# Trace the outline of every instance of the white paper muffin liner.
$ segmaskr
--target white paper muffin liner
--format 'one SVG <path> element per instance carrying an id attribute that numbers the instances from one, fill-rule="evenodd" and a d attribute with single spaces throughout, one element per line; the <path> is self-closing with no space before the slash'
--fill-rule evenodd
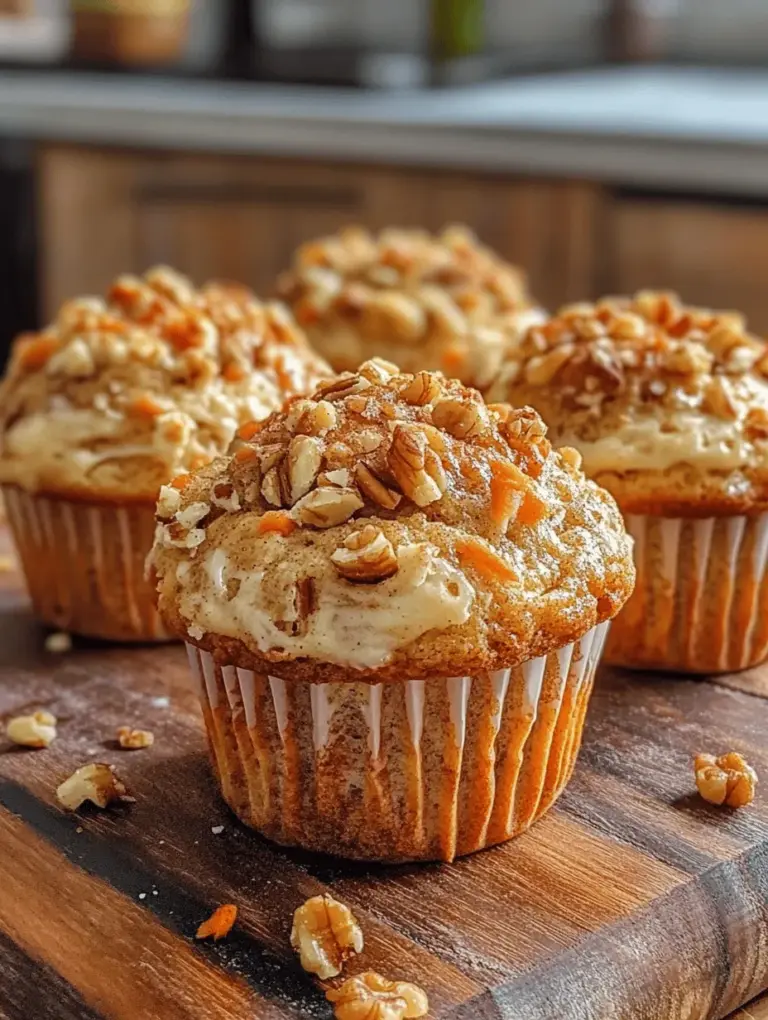
<path id="1" fill-rule="evenodd" d="M 605 659 L 620 665 L 703 673 L 741 670 L 764 660 L 768 654 L 768 512 L 756 515 L 700 518 L 665 518 L 647 515 L 627 515 L 626 525 L 635 542 L 636 590 L 614 623 Z"/>
<path id="2" fill-rule="evenodd" d="M 593 629 L 572 645 L 513 668 L 471 677 L 451 677 L 383 684 L 294 682 L 232 666 L 218 666 L 210 654 L 189 643 L 187 652 L 202 704 L 214 767 L 226 800 L 242 820 L 278 842 L 350 857 L 384 860 L 447 859 L 505 840 L 523 831 L 550 806 L 569 780 L 580 744 L 585 711 L 608 628 L 607 622 Z"/>
<path id="3" fill-rule="evenodd" d="M 2 486 L 6 510 L 36 615 L 49 625 L 83 635 L 120 641 L 159 641 L 170 639 L 154 606 L 154 590 L 144 575 L 144 563 L 152 544 L 154 529 L 154 506 L 150 504 L 93 504 L 28 493 L 15 486 Z"/>

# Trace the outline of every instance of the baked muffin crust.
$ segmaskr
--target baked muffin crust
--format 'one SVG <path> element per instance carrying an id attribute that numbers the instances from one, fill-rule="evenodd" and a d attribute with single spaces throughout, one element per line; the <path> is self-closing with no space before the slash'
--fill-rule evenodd
<path id="1" fill-rule="evenodd" d="M 748 332 L 740 314 L 687 307 L 672 293 L 639 292 L 632 298 L 606 298 L 597 303 L 568 306 L 543 325 L 531 327 L 516 350 L 511 351 L 488 395 L 488 399 L 532 403 L 547 421 L 553 441 L 571 444 L 583 454 L 585 472 L 612 492 L 625 512 L 691 516 L 755 511 L 768 507 L 768 345 Z"/>
<path id="2" fill-rule="evenodd" d="M 613 498 L 582 475 L 575 451 L 553 451 L 539 416 L 529 408 L 486 407 L 478 393 L 434 373 L 401 374 L 395 366 L 377 359 L 352 372 L 319 385 L 310 398 L 293 398 L 261 425 L 244 426 L 231 454 L 161 490 L 153 564 L 159 579 L 160 609 L 172 631 L 212 653 L 217 661 L 293 679 L 393 681 L 433 676 L 468 675 L 511 666 L 566 645 L 618 612 L 635 583 L 631 547 Z"/>
<path id="3" fill-rule="evenodd" d="M 440 370 L 480 389 L 488 384 L 498 369 L 506 346 L 530 323 L 542 320 L 543 314 L 530 301 L 523 272 L 480 245 L 467 229 L 452 226 L 436 237 L 417 230 L 388 229 L 375 236 L 358 227 L 350 227 L 335 235 L 304 244 L 296 254 L 293 267 L 278 280 L 278 294 L 293 307 L 297 320 L 306 328 L 311 341 L 337 371 L 354 370 L 364 359 L 379 355 L 398 364 L 403 371 Z"/>
<path id="4" fill-rule="evenodd" d="M 239 424 L 268 416 L 288 394 L 305 391 L 329 372 L 281 305 L 261 305 L 246 288 L 212 283 L 197 291 L 186 278 L 167 268 L 155 268 L 142 277 L 122 276 L 113 283 L 105 299 L 81 298 L 66 302 L 50 327 L 17 339 L 6 376 L 0 387 L 0 481 L 77 498 L 155 500 L 161 484 L 175 474 L 208 461 L 226 450 Z"/>

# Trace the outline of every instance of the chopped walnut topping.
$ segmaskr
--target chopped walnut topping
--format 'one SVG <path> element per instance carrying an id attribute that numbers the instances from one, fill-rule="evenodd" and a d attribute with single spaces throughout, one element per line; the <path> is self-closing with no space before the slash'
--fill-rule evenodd
<path id="1" fill-rule="evenodd" d="M 14 717 L 6 725 L 6 735 L 11 742 L 15 744 L 32 748 L 44 748 L 50 746 L 57 736 L 56 726 L 57 722 L 56 717 L 47 711 L 41 710 L 32 714 Z"/>
<path id="2" fill-rule="evenodd" d="M 309 525 L 319 528 L 329 528 L 345 522 L 359 509 L 365 505 L 355 490 L 347 488 L 323 487 L 315 489 L 297 503 L 293 509 L 294 518 L 304 525 Z"/>
<path id="3" fill-rule="evenodd" d="M 359 371 L 360 375 L 367 379 L 372 383 L 385 383 L 392 377 L 399 374 L 399 368 L 393 363 L 381 358 L 374 358 L 365 362 L 360 366 Z"/>
<path id="4" fill-rule="evenodd" d="M 714 376 L 705 387 L 703 405 L 704 409 L 720 418 L 728 420 L 735 420 L 738 416 L 738 407 L 735 401 L 729 380 L 722 376 Z"/>
<path id="5" fill-rule="evenodd" d="M 62 654 L 72 650 L 72 638 L 67 632 L 53 632 L 46 637 L 45 642 L 45 648 L 46 652 L 54 654 Z"/>
<path id="6" fill-rule="evenodd" d="M 103 763 L 89 763 L 79 768 L 56 789 L 56 797 L 67 810 L 75 811 L 88 800 L 102 810 L 114 802 L 128 802 L 134 800 L 127 793 L 126 787 L 118 777 L 113 766 Z"/>
<path id="7" fill-rule="evenodd" d="M 143 749 L 152 746 L 154 742 L 154 736 L 151 731 L 139 729 L 135 729 L 128 726 L 122 726 L 117 729 L 116 738 L 121 748 L 126 749 Z"/>
<path id="8" fill-rule="evenodd" d="M 369 499 L 388 510 L 394 510 L 399 504 L 401 500 L 401 495 L 383 483 L 365 463 L 359 462 L 356 467 L 356 482 L 360 489 Z"/>
<path id="9" fill-rule="evenodd" d="M 716 805 L 726 805 L 733 808 L 743 807 L 752 802 L 758 780 L 757 775 L 741 755 L 736 752 L 731 752 L 719 757 L 707 754 L 697 754 L 694 763 L 697 789 L 704 800 Z"/>
<path id="10" fill-rule="evenodd" d="M 427 439 L 423 432 L 415 428 L 399 424 L 395 428 L 388 456 L 388 465 L 403 492 L 418 506 L 423 507 L 441 498 L 444 490 L 435 479 L 426 471 L 426 452 L 428 448 Z"/>
<path id="11" fill-rule="evenodd" d="M 371 384 L 369 380 L 360 375 L 351 373 L 345 373 L 327 382 L 322 383 L 317 387 L 316 396 L 327 401 L 337 401 L 367 389 Z"/>
<path id="12" fill-rule="evenodd" d="M 427 994 L 416 985 L 405 982 L 393 982 L 372 971 L 368 971 L 346 980 L 339 988 L 329 989 L 326 993 L 327 999 L 334 1004 L 334 1012 L 337 1020 L 407 1020 L 425 1016 L 429 1009 Z"/>
<path id="13" fill-rule="evenodd" d="M 488 429 L 488 422 L 487 413 L 484 406 L 472 401 L 467 401 L 452 398 L 442 400 L 435 405 L 432 412 L 432 420 L 434 425 L 447 431 L 458 439 L 469 439 L 483 434 Z"/>
<path id="14" fill-rule="evenodd" d="M 385 536 L 381 530 L 372 525 L 366 525 L 363 529 L 348 536 L 341 547 L 332 554 L 331 561 L 340 575 L 350 581 L 374 583 L 384 580 L 394 575 L 398 569 L 397 556 L 391 543 Z"/>
<path id="15" fill-rule="evenodd" d="M 350 908 L 326 894 L 310 898 L 295 911 L 291 933 L 291 945 L 299 955 L 302 968 L 323 980 L 327 980 L 340 974 L 346 960 L 362 951 L 364 943 L 362 932 Z"/>
<path id="16" fill-rule="evenodd" d="M 754 407 L 748 412 L 745 419 L 745 434 L 751 442 L 768 440 L 768 409 L 761 407 Z"/>
<path id="17" fill-rule="evenodd" d="M 319 439 L 302 435 L 294 437 L 290 444 L 288 454 L 288 478 L 290 485 L 289 499 L 291 506 L 309 491 L 315 482 L 322 461 L 323 449 L 323 443 Z"/>
<path id="18" fill-rule="evenodd" d="M 565 446 L 558 449 L 558 451 L 564 463 L 573 470 L 580 470 L 582 463 L 582 455 L 574 448 Z"/>
<path id="19" fill-rule="evenodd" d="M 433 403 L 440 397 L 442 390 L 440 383 L 435 375 L 424 370 L 415 375 L 402 391 L 402 397 L 407 403 L 417 406 L 422 406 Z"/>
<path id="20" fill-rule="evenodd" d="M 527 383 L 534 385 L 546 385 L 551 382 L 563 366 L 569 362 L 575 353 L 576 347 L 572 344 L 565 344 L 561 347 L 555 348 L 547 353 L 530 359 L 525 367 L 525 379 Z"/>

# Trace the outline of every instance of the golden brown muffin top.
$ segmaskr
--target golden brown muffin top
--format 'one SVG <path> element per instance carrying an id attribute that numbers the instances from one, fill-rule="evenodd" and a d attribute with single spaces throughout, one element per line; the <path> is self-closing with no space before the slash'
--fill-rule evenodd
<path id="1" fill-rule="evenodd" d="M 477 392 L 435 373 L 404 374 L 377 358 L 358 371 L 321 384 L 309 398 L 294 398 L 263 423 L 241 428 L 238 447 L 228 457 L 161 489 L 153 564 L 159 577 L 160 609 L 174 632 L 213 652 L 221 661 L 295 678 L 385 680 L 467 674 L 509 666 L 563 646 L 617 613 L 634 584 L 631 545 L 612 497 L 583 477 L 575 451 L 553 452 L 539 416 L 529 408 L 487 407 Z"/>
<path id="2" fill-rule="evenodd" d="M 305 244 L 297 251 L 293 267 L 278 280 L 278 294 L 292 306 L 298 321 L 306 328 L 311 340 L 337 370 L 354 370 L 360 362 L 375 355 L 390 359 L 407 371 L 442 370 L 482 389 L 496 373 L 507 344 L 527 325 L 542 318 L 541 312 L 532 306 L 523 272 L 481 245 L 466 228 L 452 227 L 435 236 L 418 230 L 386 229 L 376 236 L 358 227 L 349 227 L 340 233 Z"/>
<path id="3" fill-rule="evenodd" d="M 7 374 L 0 387 L 0 480 L 29 488 L 85 498 L 154 500 L 161 484 L 176 473 L 206 463 L 226 450 L 238 426 L 247 420 L 265 418 L 289 394 L 305 391 L 330 371 L 310 347 L 284 307 L 260 304 L 245 287 L 212 283 L 197 291 L 186 278 L 167 268 L 155 268 L 142 277 L 122 276 L 113 283 L 105 299 L 81 298 L 66 302 L 50 327 L 16 340 Z"/>
<path id="4" fill-rule="evenodd" d="M 596 303 L 567 306 L 545 324 L 533 327 L 510 355 L 488 394 L 488 400 L 528 401 L 539 409 L 557 441 L 575 446 L 583 454 L 585 471 L 614 493 L 623 509 L 637 512 L 712 513 L 746 510 L 768 501 L 768 345 L 747 331 L 742 315 L 684 306 L 675 295 L 646 291 L 629 298 L 606 298 Z"/>

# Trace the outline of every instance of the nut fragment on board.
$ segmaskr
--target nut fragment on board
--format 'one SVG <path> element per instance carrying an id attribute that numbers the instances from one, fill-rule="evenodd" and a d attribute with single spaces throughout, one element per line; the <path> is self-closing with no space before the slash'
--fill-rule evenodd
<path id="1" fill-rule="evenodd" d="M 57 654 L 64 653 L 71 650 L 72 646 L 72 640 L 70 635 L 65 632 L 54 632 L 47 636 L 45 642 L 45 650 L 50 653 Z"/>
<path id="2" fill-rule="evenodd" d="M 68 810 L 75 811 L 88 800 L 102 810 L 114 802 L 133 802 L 134 798 L 128 796 L 126 787 L 119 778 L 113 766 L 105 763 L 89 763 L 76 770 L 71 776 L 58 786 L 56 792 L 57 800 Z"/>
<path id="3" fill-rule="evenodd" d="M 122 726 L 117 729 L 116 738 L 121 748 L 133 750 L 136 749 L 143 749 L 152 746 L 154 742 L 154 735 L 151 731 L 139 729 L 135 729 L 128 726 Z"/>
<path id="4" fill-rule="evenodd" d="M 710 803 L 717 805 L 724 805 L 734 808 L 742 807 L 752 802 L 758 780 L 756 772 L 738 752 L 730 752 L 719 757 L 707 754 L 700 754 L 695 757 L 694 766 L 697 788 L 702 798 Z"/>
<path id="5" fill-rule="evenodd" d="M 298 954 L 303 968 L 323 980 L 339 975 L 345 962 L 349 957 L 362 951 L 364 942 L 362 932 L 350 908 L 328 895 L 319 895 L 309 899 L 295 911 L 291 933 L 291 945 Z"/>
<path id="6" fill-rule="evenodd" d="M 236 921 L 238 910 L 234 904 L 223 904 L 217 908 L 208 919 L 200 924 L 194 937 L 199 940 L 211 938 L 216 942 L 228 935 Z"/>
<path id="7" fill-rule="evenodd" d="M 329 989 L 325 997 L 334 1004 L 334 1012 L 337 1020 L 408 1020 L 425 1016 L 429 1009 L 428 996 L 419 986 L 406 982 L 393 982 L 372 971 L 367 971 L 345 981 L 339 988 Z"/>
<path id="8" fill-rule="evenodd" d="M 41 710 L 29 715 L 18 716 L 10 719 L 6 726 L 6 735 L 11 742 L 15 744 L 32 748 L 44 748 L 49 746 L 57 736 L 56 726 L 57 722 L 56 717 L 47 711 Z"/>

